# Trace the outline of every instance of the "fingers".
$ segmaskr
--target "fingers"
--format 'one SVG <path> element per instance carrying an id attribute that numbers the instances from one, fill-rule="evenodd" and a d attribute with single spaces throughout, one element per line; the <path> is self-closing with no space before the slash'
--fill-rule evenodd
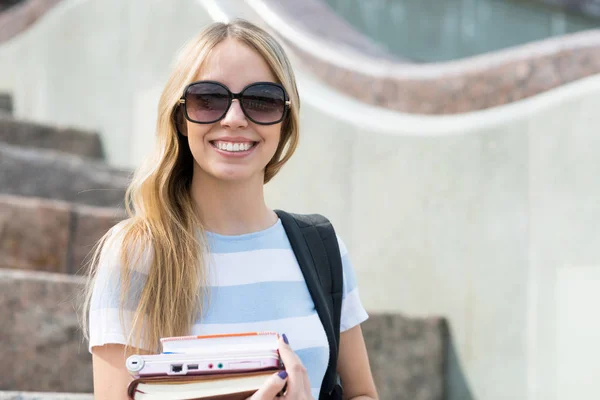
<path id="1" fill-rule="evenodd" d="M 258 391 L 253 394 L 248 400 L 270 400 L 274 399 L 279 392 L 283 389 L 286 383 L 287 379 L 287 371 L 280 371 L 280 372 L 273 374 Z"/>
<path id="2" fill-rule="evenodd" d="M 304 393 L 307 389 L 310 390 L 310 384 L 307 372 L 301 360 L 291 348 L 287 342 L 287 338 L 284 333 L 279 340 L 279 353 L 289 377 L 287 392 L 289 395 Z"/>

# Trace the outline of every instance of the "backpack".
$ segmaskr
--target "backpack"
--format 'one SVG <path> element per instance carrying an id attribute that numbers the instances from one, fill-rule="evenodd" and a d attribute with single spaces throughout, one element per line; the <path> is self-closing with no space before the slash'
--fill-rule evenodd
<path id="1" fill-rule="evenodd" d="M 327 218 L 317 214 L 305 215 L 288 213 L 280 210 L 275 210 L 281 221 L 299 265 L 318 314 L 326 333 L 329 344 L 330 353 L 328 366 L 321 387 L 319 400 L 342 400 L 342 386 L 336 370 L 339 348 L 340 324 L 343 289 L 343 273 L 341 256 L 336 234 L 332 225 Z"/>

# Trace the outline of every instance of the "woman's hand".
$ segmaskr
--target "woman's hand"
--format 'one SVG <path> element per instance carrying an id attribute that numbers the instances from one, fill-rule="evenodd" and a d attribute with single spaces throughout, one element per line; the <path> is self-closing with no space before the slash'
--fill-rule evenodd
<path id="1" fill-rule="evenodd" d="M 285 366 L 285 370 L 273 375 L 249 400 L 272 400 L 277 399 L 276 395 L 283 389 L 287 381 L 287 388 L 285 394 L 285 400 L 312 400 L 311 388 L 307 372 L 301 361 L 288 344 L 285 334 L 279 338 L 279 352 L 282 360 Z"/>
<path id="2" fill-rule="evenodd" d="M 126 360 L 129 355 L 136 353 L 135 349 L 131 349 L 126 353 L 124 344 L 106 344 L 102 346 L 96 346 L 92 348 L 93 371 L 94 397 L 95 400 L 128 400 L 127 387 L 133 379 L 126 368 Z M 139 352 L 145 354 L 148 352 Z"/>

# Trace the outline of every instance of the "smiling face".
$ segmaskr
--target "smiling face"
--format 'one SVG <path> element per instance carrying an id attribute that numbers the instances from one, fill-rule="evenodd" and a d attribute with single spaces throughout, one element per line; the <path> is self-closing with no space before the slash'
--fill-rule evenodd
<path id="1" fill-rule="evenodd" d="M 234 100 L 224 118 L 212 124 L 196 124 L 185 119 L 189 146 L 194 159 L 194 178 L 209 178 L 225 181 L 235 181 L 255 179 L 263 183 L 265 167 L 273 157 L 278 147 L 281 133 L 281 123 L 270 125 L 259 125 L 249 120 L 244 114 L 238 101 Z M 250 84 L 257 82 L 278 82 L 269 66 L 260 54 L 236 39 L 226 39 L 213 48 L 195 80 L 208 80 L 220 82 L 236 94 Z"/>

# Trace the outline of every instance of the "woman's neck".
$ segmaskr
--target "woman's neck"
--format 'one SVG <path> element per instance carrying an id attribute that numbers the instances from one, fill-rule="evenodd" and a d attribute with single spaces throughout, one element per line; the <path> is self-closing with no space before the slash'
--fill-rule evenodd
<path id="1" fill-rule="evenodd" d="M 225 181 L 216 179 L 207 174 L 195 173 L 191 187 L 191 193 L 201 221 L 205 230 L 224 235 L 238 235 L 255 232 L 266 229 L 276 223 L 278 216 L 268 208 L 264 200 L 263 177 L 257 176 L 245 181 Z"/>

